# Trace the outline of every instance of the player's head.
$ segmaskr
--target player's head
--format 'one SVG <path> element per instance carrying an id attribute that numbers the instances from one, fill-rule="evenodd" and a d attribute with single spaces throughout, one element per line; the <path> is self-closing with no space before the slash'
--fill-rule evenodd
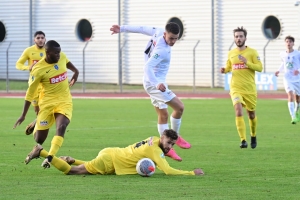
<path id="1" fill-rule="evenodd" d="M 162 150 L 165 154 L 169 152 L 172 147 L 173 147 L 176 142 L 178 138 L 178 136 L 177 132 L 171 129 L 166 129 L 161 136 L 160 140 L 160 144 L 159 145 Z"/>
<path id="2" fill-rule="evenodd" d="M 287 50 L 288 49 L 293 49 L 295 39 L 293 39 L 295 38 L 289 35 L 285 37 L 285 42 Z"/>
<path id="3" fill-rule="evenodd" d="M 243 28 L 243 26 L 241 27 L 237 27 L 237 28 L 233 30 L 234 38 L 235 43 L 237 47 L 243 47 L 245 44 L 246 39 L 247 35 L 247 33 L 246 29 Z"/>
<path id="4" fill-rule="evenodd" d="M 51 64 L 53 63 L 57 63 L 60 58 L 61 47 L 60 46 L 58 42 L 57 44 L 57 42 L 53 40 L 49 40 L 46 44 L 45 46 L 46 54 L 46 61 Z"/>
<path id="5" fill-rule="evenodd" d="M 180 29 L 179 25 L 173 22 L 168 22 L 170 23 L 166 24 L 165 28 L 164 37 L 166 42 L 169 46 L 173 46 L 179 38 L 180 30 Z"/>
<path id="6" fill-rule="evenodd" d="M 45 35 L 45 33 L 41 31 L 36 31 L 34 34 L 34 41 L 37 47 L 39 48 L 43 48 L 45 44 L 46 40 Z"/>

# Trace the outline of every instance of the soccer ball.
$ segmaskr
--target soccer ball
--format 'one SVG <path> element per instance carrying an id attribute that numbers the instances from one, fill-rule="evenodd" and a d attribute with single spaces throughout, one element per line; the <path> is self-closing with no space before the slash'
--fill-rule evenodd
<path id="1" fill-rule="evenodd" d="M 152 176 L 155 172 L 155 165 L 153 161 L 151 159 L 147 158 L 143 158 L 139 160 L 136 166 L 136 170 L 139 175 L 146 177 Z"/>

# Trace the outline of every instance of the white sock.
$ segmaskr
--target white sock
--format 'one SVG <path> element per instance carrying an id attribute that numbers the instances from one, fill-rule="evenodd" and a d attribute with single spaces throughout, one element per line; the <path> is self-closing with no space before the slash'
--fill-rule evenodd
<path id="1" fill-rule="evenodd" d="M 162 133 L 163 135 L 164 130 L 169 129 L 169 125 L 167 124 L 157 124 L 158 131 L 161 137 Z"/>
<path id="2" fill-rule="evenodd" d="M 293 102 L 288 102 L 288 106 L 290 114 L 293 120 L 295 117 L 295 103 Z"/>
<path id="3" fill-rule="evenodd" d="M 296 111 L 297 112 L 299 112 L 300 104 L 300 103 L 296 103 L 297 106 Z"/>
<path id="4" fill-rule="evenodd" d="M 180 119 L 176 119 L 171 116 L 170 117 L 171 129 L 172 129 L 178 133 L 179 136 L 179 131 L 181 124 L 181 117 Z"/>

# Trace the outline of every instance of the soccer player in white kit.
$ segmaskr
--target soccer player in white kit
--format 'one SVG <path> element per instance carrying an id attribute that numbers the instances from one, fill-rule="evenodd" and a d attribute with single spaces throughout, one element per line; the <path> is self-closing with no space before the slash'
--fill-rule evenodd
<path id="1" fill-rule="evenodd" d="M 285 90 L 288 96 L 288 108 L 292 119 L 291 123 L 295 125 L 297 121 L 300 121 L 300 115 L 299 111 L 300 103 L 300 97 L 299 99 L 300 93 L 300 52 L 296 50 L 293 49 L 295 39 L 291 36 L 287 36 L 285 39 L 286 51 L 284 51 L 280 53 L 280 57 L 282 62 L 280 68 L 275 72 L 275 76 L 278 76 L 281 71 L 284 71 L 284 81 L 283 79 Z M 295 105 L 295 100 L 296 102 L 296 108 Z"/>
<path id="2" fill-rule="evenodd" d="M 171 56 L 171 48 L 179 38 L 180 28 L 177 23 L 170 22 L 165 26 L 165 30 L 160 28 L 143 26 L 133 26 L 125 25 L 121 26 L 117 25 L 113 25 L 109 30 L 114 34 L 125 32 L 136 33 L 140 33 L 151 37 L 147 44 L 144 54 L 145 62 L 144 68 L 143 85 L 145 90 L 149 95 L 158 115 L 158 122 L 157 126 L 160 136 L 167 129 L 169 129 L 168 120 L 169 115 L 168 112 L 168 106 L 172 107 L 173 111 L 170 117 L 171 128 L 179 134 L 179 130 L 181 125 L 181 120 L 184 109 L 184 106 L 182 102 L 168 87 L 165 79 L 169 69 Z M 186 149 L 190 148 L 192 146 L 180 136 L 179 137 L 176 143 L 179 147 Z M 182 159 L 178 156 L 173 148 L 165 155 L 177 161 L 182 161 Z"/>

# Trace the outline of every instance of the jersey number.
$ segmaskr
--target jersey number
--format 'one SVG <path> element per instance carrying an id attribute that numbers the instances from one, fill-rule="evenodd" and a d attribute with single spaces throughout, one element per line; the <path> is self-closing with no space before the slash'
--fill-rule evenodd
<path id="1" fill-rule="evenodd" d="M 137 143 L 136 144 L 134 148 L 137 148 L 141 146 L 142 145 L 146 144 L 148 142 L 146 141 L 142 141 Z"/>

